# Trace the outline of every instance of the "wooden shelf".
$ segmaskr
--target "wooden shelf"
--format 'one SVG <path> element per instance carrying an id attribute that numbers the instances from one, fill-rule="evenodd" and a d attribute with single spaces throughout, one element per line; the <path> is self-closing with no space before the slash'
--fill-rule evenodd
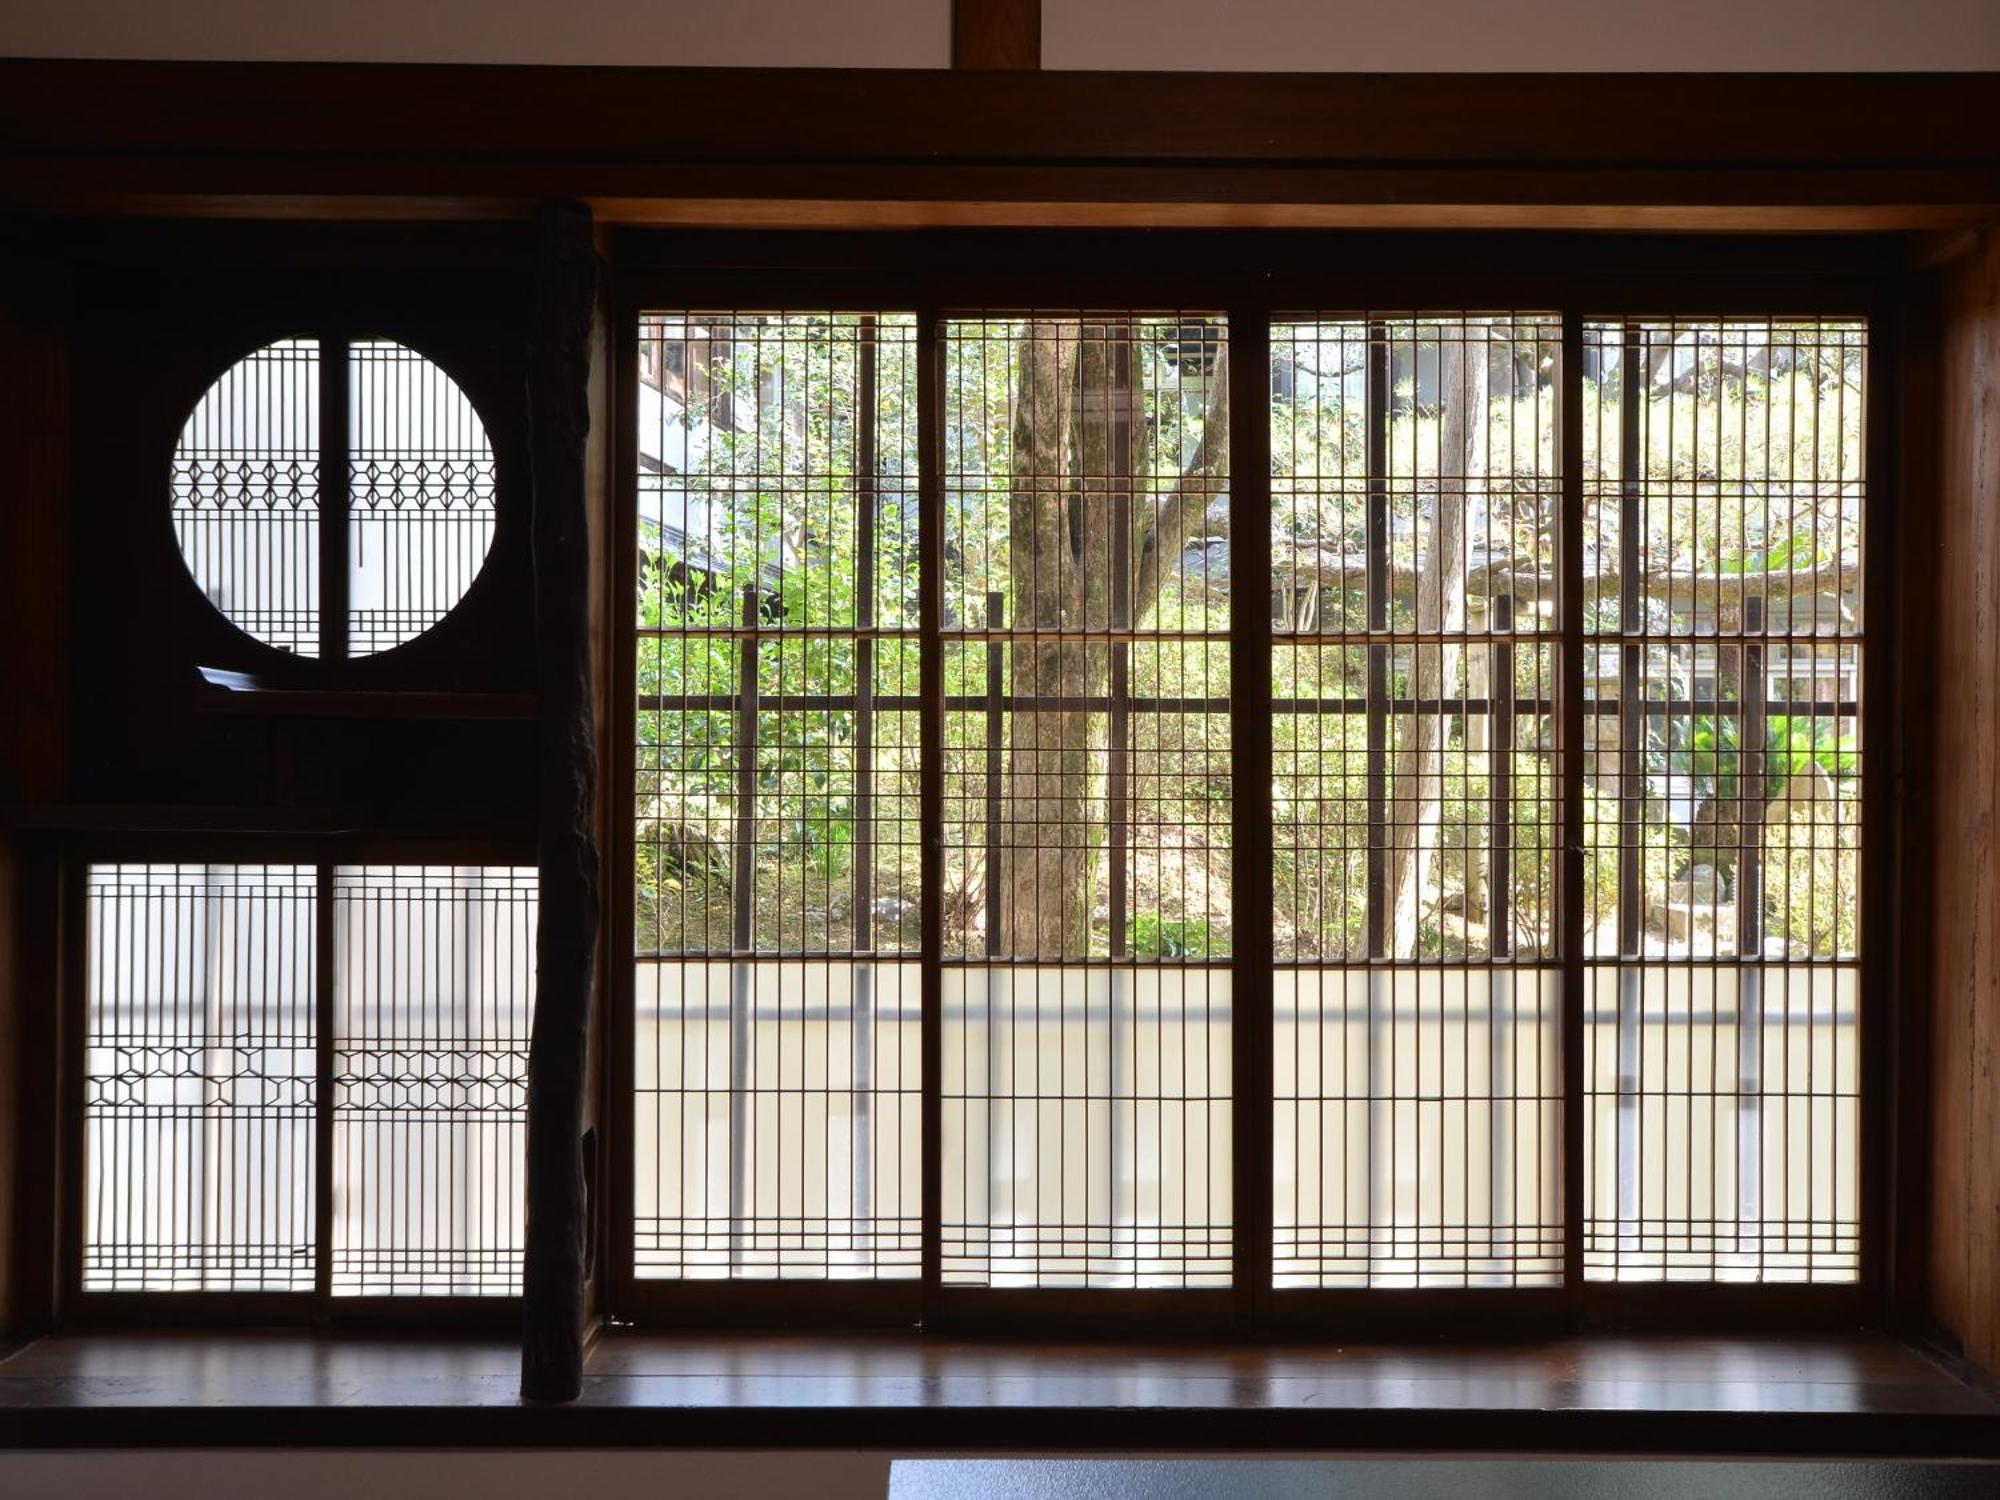
<path id="1" fill-rule="evenodd" d="M 207 835 L 227 837 L 336 837 L 418 845 L 433 841 L 533 849 L 533 823 L 524 817 L 508 828 L 491 816 L 481 821 L 469 812 L 446 821 L 424 822 L 385 815 L 381 810 L 312 806 L 299 807 L 82 803 L 0 804 L 0 828 L 25 832 L 119 835 Z"/>
<path id="2" fill-rule="evenodd" d="M 0 822 L 10 829 L 52 832 L 169 833 L 334 833 L 352 825 L 354 820 L 334 808 L 296 807 L 82 803 L 13 804 L 0 810 Z"/>
<path id="3" fill-rule="evenodd" d="M 530 720 L 536 714 L 533 694 L 454 691 L 304 689 L 273 685 L 253 674 L 210 667 L 196 667 L 195 707 L 201 712 L 271 717 L 478 720 Z"/>

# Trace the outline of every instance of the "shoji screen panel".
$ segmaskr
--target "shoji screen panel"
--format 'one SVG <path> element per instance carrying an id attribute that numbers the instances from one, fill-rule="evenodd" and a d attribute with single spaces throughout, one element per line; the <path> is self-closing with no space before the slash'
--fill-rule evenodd
<path id="1" fill-rule="evenodd" d="M 1274 1285 L 1281 1288 L 1534 1286 L 1561 1280 L 1561 1088 L 1554 817 L 1561 766 L 1556 747 L 1559 321 L 1546 315 L 1445 313 L 1298 318 L 1272 330 L 1275 944 Z"/>
<path id="2" fill-rule="evenodd" d="M 920 1272 L 918 715 L 915 319 L 903 313 L 716 311 L 646 314 L 640 326 L 636 763 L 635 1272 L 641 1279 L 907 1279 Z"/>
<path id="3" fill-rule="evenodd" d="M 945 806 L 942 1280 L 953 1286 L 1122 1289 L 1228 1286 L 1233 1271 L 1233 1156 L 1228 599 L 1227 330 L 1212 314 L 1057 310 L 948 318 L 943 325 Z"/>
<path id="4" fill-rule="evenodd" d="M 1586 1274 L 1601 1280 L 1852 1281 L 1859 1275 L 1861 830 L 1867 328 L 1856 321 L 1640 320 L 1586 326 L 1586 708 L 1589 727 Z"/>
<path id="5" fill-rule="evenodd" d="M 312 866 L 94 865 L 85 877 L 87 906 L 81 1284 L 85 1292 L 255 1291 L 312 1293 L 316 1281 L 317 955 L 317 876 Z"/>

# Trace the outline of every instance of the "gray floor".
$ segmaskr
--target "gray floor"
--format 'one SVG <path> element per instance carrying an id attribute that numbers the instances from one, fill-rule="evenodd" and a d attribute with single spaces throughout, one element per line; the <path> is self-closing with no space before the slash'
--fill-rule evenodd
<path id="1" fill-rule="evenodd" d="M 2000 1466 L 1980 1464 L 1791 1463 L 1513 1460 L 1433 1461 L 1161 1460 L 903 1460 L 893 1464 L 888 1500 L 1480 1500 L 1711 1500 L 1724 1496 L 1752 1500 L 1989 1500 L 2000 1495 Z"/>

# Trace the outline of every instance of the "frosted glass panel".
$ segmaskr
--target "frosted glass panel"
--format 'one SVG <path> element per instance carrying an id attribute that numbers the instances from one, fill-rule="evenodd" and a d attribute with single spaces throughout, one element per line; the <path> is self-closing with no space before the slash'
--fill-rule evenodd
<path id="1" fill-rule="evenodd" d="M 1191 1287 L 1229 1284 L 1233 1241 L 1230 977 L 1220 968 L 1091 967 L 949 967 L 944 974 L 943 1276 L 947 1283 L 1004 1287 Z"/>
<path id="2" fill-rule="evenodd" d="M 1858 971 L 1844 967 L 1628 967 L 1594 969 L 1587 1060 L 1585 1267 L 1593 1280 L 1852 1281 L 1859 1275 L 1859 1099 Z"/>
<path id="3" fill-rule="evenodd" d="M 913 1278 L 920 1270 L 919 970 L 913 962 L 721 961 L 638 964 L 635 1049 L 636 1269 L 641 1278 Z"/>
<path id="4" fill-rule="evenodd" d="M 1518 1286 L 1559 1284 L 1563 1256 L 1561 1214 L 1561 1075 L 1556 972 L 1543 970 L 1378 968 L 1324 971 L 1281 970 L 1275 975 L 1274 1280 L 1278 1287 Z"/>

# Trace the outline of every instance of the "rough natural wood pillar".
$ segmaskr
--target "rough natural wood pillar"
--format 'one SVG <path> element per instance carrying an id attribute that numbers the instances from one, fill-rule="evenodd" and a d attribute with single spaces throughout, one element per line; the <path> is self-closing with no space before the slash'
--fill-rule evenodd
<path id="1" fill-rule="evenodd" d="M 589 1080 L 591 1009 L 600 916 L 596 735 L 593 710 L 587 464 L 590 412 L 589 392 L 598 272 L 590 212 L 579 204 L 545 206 L 538 218 L 536 279 L 528 377 L 534 504 L 533 527 L 538 709 L 538 852 L 540 879 L 537 1001 L 529 1052 L 522 1395 L 535 1400 L 572 1401 L 581 1389 L 588 1245 L 584 1137 Z"/>
<path id="2" fill-rule="evenodd" d="M 2000 858 L 1996 858 L 1995 827 L 2000 820 L 2000 506 L 2000 233 L 1988 231 L 1945 268 L 1942 279 L 1942 340 L 1938 398 L 1942 412 L 1937 534 L 1910 577 L 1930 591 L 1937 640 L 1931 867 L 1934 1004 L 1930 1088 L 1932 1165 L 1929 1264 L 1932 1314 L 1973 1363 L 2000 1373 Z"/>

